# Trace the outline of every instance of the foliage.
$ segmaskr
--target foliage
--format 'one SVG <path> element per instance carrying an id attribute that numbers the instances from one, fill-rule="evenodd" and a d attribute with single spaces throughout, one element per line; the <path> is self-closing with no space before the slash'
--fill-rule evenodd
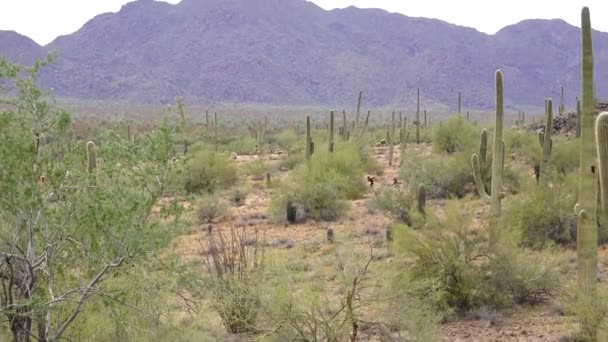
<path id="1" fill-rule="evenodd" d="M 555 175 L 550 187 L 543 187 L 530 180 L 520 194 L 506 201 L 505 215 L 501 218 L 501 229 L 512 229 L 520 233 L 522 238 L 522 244 L 527 247 L 540 248 L 546 247 L 550 241 L 561 244 L 569 244 L 576 240 L 576 217 L 572 208 L 574 207 L 578 190 L 573 175 L 567 177 Z"/>
<path id="2" fill-rule="evenodd" d="M 347 208 L 346 200 L 360 198 L 366 189 L 362 176 L 366 161 L 370 157 L 364 157 L 365 150 L 354 144 L 339 144 L 334 153 L 330 154 L 324 149 L 315 152 L 310 161 L 300 166 L 293 172 L 290 182 L 286 182 L 279 191 L 273 196 L 270 209 L 272 215 L 277 221 L 284 222 L 286 205 L 288 200 L 292 200 L 299 209 L 317 220 L 332 221 L 340 217 Z"/>
<path id="3" fill-rule="evenodd" d="M 219 313 L 227 329 L 232 333 L 255 332 L 260 303 L 261 287 L 259 283 L 263 274 L 264 258 L 264 251 L 260 247 L 257 237 L 249 238 L 244 227 L 240 229 L 233 228 L 228 236 L 222 233 L 209 235 L 203 242 L 203 262 L 207 274 L 204 280 L 210 291 L 213 306 Z"/>
<path id="4" fill-rule="evenodd" d="M 549 261 L 551 256 L 530 255 L 521 252 L 513 242 L 511 234 L 502 234 L 492 252 L 488 249 L 487 238 L 478 231 L 471 228 L 471 218 L 454 204 L 449 203 L 445 221 L 429 218 L 425 230 L 415 231 L 404 229 L 395 229 L 396 233 L 395 248 L 406 256 L 413 259 L 410 270 L 404 276 L 404 282 L 418 298 L 429 300 L 438 311 L 446 313 L 477 308 L 484 305 L 498 306 L 536 302 L 544 300 L 553 293 L 558 283 L 555 272 Z"/>
<path id="5" fill-rule="evenodd" d="M 237 173 L 236 169 L 231 163 L 228 155 L 216 152 L 209 146 L 202 144 L 198 144 L 192 147 L 192 156 L 188 163 L 188 175 L 185 187 L 189 193 L 201 193 L 203 192 L 212 193 L 219 189 L 228 187 L 236 183 L 237 179 Z"/>
<path id="6" fill-rule="evenodd" d="M 218 195 L 209 194 L 199 198 L 196 202 L 197 214 L 198 219 L 200 224 L 207 223 L 213 223 L 217 219 L 225 216 L 229 214 L 230 210 L 228 204 L 219 197 Z"/>
<path id="7" fill-rule="evenodd" d="M 399 189 L 391 188 L 380 190 L 379 194 L 368 202 L 371 208 L 381 210 L 387 212 L 399 222 L 408 226 L 417 228 L 422 226 L 424 222 L 424 219 L 416 208 L 416 199 L 415 194 L 413 195 L 405 192 Z"/>
<path id="8" fill-rule="evenodd" d="M 456 115 L 451 117 L 440 125 L 435 125 L 433 132 L 433 151 L 437 153 L 445 153 L 450 154 L 461 151 L 468 151 L 476 147 L 479 143 L 479 131 L 460 115 Z"/>
<path id="9" fill-rule="evenodd" d="M 0 294 L 0 310 L 16 341 L 27 341 L 32 334 L 43 340 L 56 340 L 69 335 L 72 324 L 88 313 L 84 306 L 102 296 L 110 302 L 105 309 L 110 310 L 120 301 L 111 280 L 118 269 L 140 264 L 166 246 L 177 229 L 169 229 L 157 219 L 171 216 L 175 225 L 179 212 L 171 200 L 166 206 L 158 201 L 165 192 L 165 185 L 172 169 L 181 165 L 171 163 L 174 131 L 166 120 L 144 140 L 134 146 L 112 132 L 103 135 L 99 141 L 98 164 L 94 173 L 87 172 L 85 143 L 72 140 L 69 115 L 53 108 L 43 92 L 36 87 L 36 74 L 47 61 L 37 63 L 30 69 L 10 64 L 0 57 L 0 77 L 7 93 L 17 95 L 7 100 L 0 115 L 0 160 L 0 236 L 8 237 L 0 247 L 0 282 L 6 291 Z"/>

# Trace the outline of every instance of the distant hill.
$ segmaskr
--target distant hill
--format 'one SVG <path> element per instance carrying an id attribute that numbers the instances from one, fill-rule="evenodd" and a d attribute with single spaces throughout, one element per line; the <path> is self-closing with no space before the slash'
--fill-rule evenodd
<path id="1" fill-rule="evenodd" d="M 507 103 L 513 106 L 541 106 L 545 96 L 559 97 L 559 86 L 564 84 L 568 103 L 571 107 L 580 88 L 579 61 L 580 30 L 560 20 L 528 20 L 505 28 L 494 35 L 432 19 L 414 18 L 375 9 L 350 8 L 327 11 L 305 0 L 184 0 L 176 5 L 148 0 L 140 0 L 125 5 L 119 12 L 99 15 L 73 34 L 60 37 L 46 47 L 37 46 L 31 39 L 0 31 L 0 53 L 27 60 L 54 50 L 59 51 L 60 57 L 43 75 L 42 82 L 62 97 L 158 104 L 172 102 L 176 94 L 182 95 L 187 102 L 204 104 L 233 103 L 287 104 L 294 105 L 328 104 L 341 105 L 352 104 L 359 89 L 365 92 L 364 102 L 370 105 L 409 106 L 414 102 L 416 86 L 421 88 L 423 101 L 455 107 L 457 92 L 462 91 L 465 108 L 487 108 L 493 106 L 493 71 L 499 67 L 505 72 L 505 94 Z M 595 32 L 594 41 L 596 71 L 599 96 L 608 93 L 608 33 Z"/>

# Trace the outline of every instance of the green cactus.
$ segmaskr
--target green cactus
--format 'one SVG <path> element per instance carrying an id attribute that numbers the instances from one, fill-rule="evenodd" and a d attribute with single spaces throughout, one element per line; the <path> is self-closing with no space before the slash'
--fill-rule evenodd
<path id="1" fill-rule="evenodd" d="M 417 101 L 416 120 L 416 144 L 420 144 L 421 141 L 420 136 L 420 124 L 421 126 L 420 117 L 420 90 L 421 89 L 417 88 Z"/>
<path id="2" fill-rule="evenodd" d="M 312 139 L 311 126 L 311 122 L 310 115 L 307 115 L 306 118 L 306 159 L 308 159 L 309 160 L 314 152 L 314 143 Z"/>
<path id="3" fill-rule="evenodd" d="M 423 112 L 424 122 L 424 126 L 423 126 L 426 130 L 428 126 L 427 116 L 427 112 L 425 109 Z"/>
<path id="4" fill-rule="evenodd" d="M 362 97 L 363 92 L 361 91 L 359 91 L 358 99 L 357 104 L 356 117 L 354 126 L 353 131 L 355 135 L 354 135 L 356 138 L 358 131 L 359 127 L 360 113 Z"/>
<path id="5" fill-rule="evenodd" d="M 499 69 L 495 74 L 496 88 L 496 110 L 495 121 L 494 144 L 494 150 L 492 164 L 492 170 L 491 191 L 490 195 L 487 195 L 481 174 L 481 169 L 478 156 L 474 154 L 472 157 L 472 167 L 476 185 L 480 197 L 484 200 L 489 200 L 491 204 L 491 216 L 494 220 L 500 217 L 502 212 L 501 202 L 504 197 L 504 193 L 502 193 L 502 179 L 504 167 L 504 163 L 505 145 L 503 139 L 503 123 L 504 117 L 503 94 L 503 78 L 502 73 Z M 494 243 L 496 234 L 494 230 L 494 224 L 490 234 L 490 241 Z"/>
<path id="6" fill-rule="evenodd" d="M 481 134 L 480 153 L 481 163 L 485 165 L 485 164 L 487 160 L 487 149 L 488 133 L 486 129 L 483 129 Z"/>
<path id="7" fill-rule="evenodd" d="M 418 210 L 421 214 L 425 215 L 426 213 L 425 209 L 426 203 L 426 191 L 425 186 L 422 184 L 420 184 L 417 193 Z"/>
<path id="8" fill-rule="evenodd" d="M 206 115 L 205 122 L 205 128 L 207 135 L 209 132 L 210 127 L 209 122 L 209 112 L 210 111 L 206 110 L 205 115 Z"/>
<path id="9" fill-rule="evenodd" d="M 88 173 L 91 174 L 95 173 L 97 168 L 97 149 L 95 144 L 93 141 L 89 141 L 86 145 L 87 159 Z"/>
<path id="10" fill-rule="evenodd" d="M 578 219 L 577 226 L 577 255 L 578 283 L 580 293 L 590 299 L 595 297 L 598 270 L 597 261 L 598 229 L 596 213 L 598 198 L 597 184 L 598 180 L 595 164 L 597 156 L 594 133 L 594 101 L 593 88 L 594 84 L 593 77 L 593 55 L 590 16 L 589 9 L 584 7 L 581 14 L 582 24 L 582 105 L 580 151 L 579 201 L 574 208 Z M 582 328 L 584 332 L 594 335 L 596 328 L 584 321 Z"/>
<path id="11" fill-rule="evenodd" d="M 548 98 L 546 102 L 547 104 L 546 110 L 546 114 L 545 133 L 543 134 L 539 132 L 539 141 L 541 145 L 542 150 L 539 176 L 539 180 L 545 183 L 548 181 L 549 173 L 549 169 L 551 153 L 552 145 L 552 140 L 551 138 L 553 125 L 552 108 L 552 99 Z"/>
<path id="12" fill-rule="evenodd" d="M 461 114 L 462 103 L 461 92 L 458 92 L 458 110 L 457 112 L 460 117 Z"/>
<path id="13" fill-rule="evenodd" d="M 343 134 L 343 138 L 344 140 L 348 140 L 347 137 L 348 133 L 347 122 L 346 112 L 347 111 L 343 110 L 343 126 L 342 130 Z"/>
<path id="14" fill-rule="evenodd" d="M 329 133 L 329 152 L 332 153 L 334 152 L 334 111 L 331 111 L 330 114 Z"/>
<path id="15" fill-rule="evenodd" d="M 266 184 L 267 188 L 271 188 L 272 183 L 271 180 L 271 174 L 272 173 L 268 172 L 266 174 Z"/>
<path id="16" fill-rule="evenodd" d="M 581 116 L 582 118 L 581 111 L 581 102 L 579 98 L 577 96 L 576 101 L 576 131 L 575 135 L 578 139 L 581 135 Z"/>
<path id="17" fill-rule="evenodd" d="M 361 133 L 361 136 L 364 136 L 367 132 L 368 127 L 369 123 L 369 119 L 371 114 L 371 111 L 368 111 L 366 117 L 363 129 Z"/>
<path id="18" fill-rule="evenodd" d="M 601 241 L 605 241 L 608 236 L 608 112 L 601 112 L 596 121 L 596 142 L 598 158 L 598 167 L 600 191 L 601 206 L 598 212 L 599 218 L 598 222 L 600 223 L 598 237 L 599 235 Z"/>
<path id="19" fill-rule="evenodd" d="M 296 208 L 291 200 L 288 200 L 286 206 L 286 216 L 288 223 L 293 224 L 295 224 L 297 219 L 297 208 Z"/>
<path id="20" fill-rule="evenodd" d="M 560 115 L 564 113 L 565 112 L 564 97 L 564 88 L 565 87 L 561 86 L 560 95 L 560 104 L 558 110 Z"/>
<path id="21" fill-rule="evenodd" d="M 467 111 L 466 116 L 467 121 L 471 122 L 470 121 L 470 115 L 469 111 Z"/>

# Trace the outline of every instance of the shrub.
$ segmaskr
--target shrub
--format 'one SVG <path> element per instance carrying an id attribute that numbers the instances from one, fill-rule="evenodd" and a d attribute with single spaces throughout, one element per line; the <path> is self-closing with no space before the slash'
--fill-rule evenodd
<path id="1" fill-rule="evenodd" d="M 198 219 L 201 224 L 206 223 L 211 223 L 215 220 L 221 217 L 225 216 L 229 213 L 229 209 L 228 205 L 217 196 L 213 195 L 207 195 L 197 200 L 196 204 L 197 212 Z"/>
<path id="2" fill-rule="evenodd" d="M 537 248 L 543 248 L 551 241 L 561 244 L 572 243 L 576 238 L 576 217 L 572 209 L 577 201 L 576 179 L 573 175 L 565 178 L 561 177 L 549 187 L 530 182 L 519 195 L 505 202 L 505 214 L 501 219 L 501 229 L 512 229 L 521 233 L 523 246 Z"/>
<path id="3" fill-rule="evenodd" d="M 336 151 L 331 154 L 324 150 L 316 151 L 311 160 L 300 166 L 294 171 L 289 182 L 273 196 L 271 203 L 271 213 L 276 221 L 285 222 L 285 211 L 287 201 L 291 200 L 300 211 L 317 220 L 332 221 L 340 217 L 348 206 L 346 200 L 360 198 L 367 189 L 363 178 L 365 155 L 366 151 L 353 144 L 342 144 L 337 146 Z"/>
<path id="4" fill-rule="evenodd" d="M 418 298 L 430 300 L 434 307 L 441 312 L 450 312 L 474 309 L 483 306 L 501 306 L 519 303 L 534 303 L 544 300 L 554 292 L 558 283 L 550 255 L 531 255 L 521 252 L 514 243 L 516 240 L 512 234 L 501 234 L 500 239 L 491 251 L 487 246 L 487 238 L 471 228 L 471 217 L 456 207 L 453 203 L 448 203 L 445 222 L 429 218 L 424 230 L 416 231 L 405 229 L 397 229 L 395 245 L 398 251 L 404 251 L 406 256 L 411 258 L 412 264 L 407 276 L 407 280 Z"/>
<path id="5" fill-rule="evenodd" d="M 188 165 L 188 175 L 185 187 L 188 192 L 193 193 L 198 193 L 205 192 L 212 193 L 218 189 L 231 186 L 237 181 L 237 175 L 236 168 L 230 163 L 228 155 L 214 151 L 205 145 L 193 147 L 193 153 Z"/>
<path id="6" fill-rule="evenodd" d="M 437 153 L 444 153 L 451 154 L 460 151 L 466 151 L 475 148 L 479 143 L 479 133 L 475 127 L 471 125 L 468 121 L 461 116 L 456 115 L 451 117 L 440 125 L 435 125 L 433 132 L 433 151 Z"/>
<path id="7" fill-rule="evenodd" d="M 420 227 L 425 220 L 416 208 L 416 197 L 399 189 L 389 188 L 388 189 L 384 189 L 374 198 L 368 202 L 371 208 L 387 212 L 399 222 L 405 224 L 410 227 Z"/>
<path id="8" fill-rule="evenodd" d="M 263 276 L 264 254 L 256 237 L 252 238 L 248 237 L 245 229 L 237 229 L 233 228 L 229 236 L 225 236 L 221 233 L 208 236 L 203 242 L 203 264 L 208 273 L 206 280 L 207 286 L 209 287 L 213 306 L 219 313 L 226 328 L 232 333 L 246 333 L 256 331 L 256 324 L 260 303 L 260 288 L 259 283 Z"/>

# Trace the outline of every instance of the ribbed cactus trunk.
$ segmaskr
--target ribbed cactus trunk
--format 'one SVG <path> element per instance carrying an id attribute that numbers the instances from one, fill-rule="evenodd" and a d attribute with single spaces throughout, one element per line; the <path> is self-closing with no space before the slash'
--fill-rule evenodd
<path id="1" fill-rule="evenodd" d="M 561 86 L 560 93 L 560 98 L 559 113 L 560 115 L 564 113 L 565 112 L 564 95 L 564 88 L 565 87 Z"/>
<path id="2" fill-rule="evenodd" d="M 392 115 L 392 119 L 391 126 L 389 132 L 389 166 L 393 166 L 394 143 L 395 131 L 395 112 L 393 109 Z"/>
<path id="3" fill-rule="evenodd" d="M 420 144 L 421 140 L 420 139 L 420 124 L 421 126 L 420 117 L 420 90 L 421 89 L 417 88 L 417 101 L 416 120 L 416 143 L 419 144 Z"/>
<path id="4" fill-rule="evenodd" d="M 597 199 L 597 187 L 598 177 L 595 163 L 597 157 L 594 132 L 594 121 L 593 68 L 594 66 L 589 8 L 584 7 L 582 11 L 582 108 L 581 121 L 580 158 L 579 200 L 574 209 L 578 217 L 577 228 L 577 251 L 578 283 L 580 293 L 590 299 L 595 297 L 598 270 L 597 261 L 598 227 L 596 213 Z M 594 327 L 583 324 L 582 329 L 587 333 L 594 334 Z"/>
<path id="5" fill-rule="evenodd" d="M 599 218 L 598 222 L 600 223 L 598 236 L 600 237 L 603 242 L 608 236 L 608 112 L 603 112 L 598 117 L 596 123 L 596 142 L 598 158 L 598 165 L 600 188 L 600 192 L 601 206 L 598 212 Z"/>
<path id="6" fill-rule="evenodd" d="M 426 202 L 426 191 L 425 186 L 422 184 L 420 184 L 417 193 L 418 210 L 421 214 L 425 215 L 426 211 L 425 212 Z"/>
<path id="7" fill-rule="evenodd" d="M 540 168 L 540 176 L 539 180 L 541 183 L 546 185 L 548 181 L 550 172 L 550 161 L 552 145 L 552 141 L 551 137 L 553 128 L 553 124 L 552 99 L 549 98 L 546 102 L 546 114 L 545 131 L 543 135 L 539 135 L 539 140 L 542 138 L 541 144 L 542 150 Z"/>
<path id="8" fill-rule="evenodd" d="M 329 152 L 332 153 L 334 152 L 334 111 L 331 111 L 330 113 L 329 132 Z"/>
<path id="9" fill-rule="evenodd" d="M 361 132 L 361 136 L 364 136 L 367 132 L 368 127 L 369 123 L 370 115 L 371 115 L 371 111 L 368 111 L 366 117 L 365 121 L 364 126 Z"/>
<path id="10" fill-rule="evenodd" d="M 306 144 L 305 148 L 306 150 L 306 159 L 309 161 L 313 153 L 313 145 L 311 129 L 311 122 L 310 115 L 306 115 Z"/>
<path id="11" fill-rule="evenodd" d="M 575 135 L 578 139 L 581 135 L 581 121 L 582 115 L 581 102 L 579 98 L 577 96 L 576 101 L 576 128 Z"/>
<path id="12" fill-rule="evenodd" d="M 483 129 L 481 135 L 480 150 L 480 154 L 481 164 L 485 164 L 487 160 L 487 149 L 488 133 L 486 129 Z"/>
<path id="13" fill-rule="evenodd" d="M 458 92 L 458 112 L 457 112 L 459 116 L 461 115 L 462 103 L 461 92 Z"/>
<path id="14" fill-rule="evenodd" d="M 357 135 L 359 127 L 360 113 L 362 97 L 363 92 L 361 91 L 360 90 L 358 97 L 357 106 L 355 123 L 353 131 L 355 138 Z"/>
<path id="15" fill-rule="evenodd" d="M 94 186 L 97 182 L 96 176 L 97 166 L 97 149 L 95 144 L 93 141 L 89 141 L 86 145 L 87 165 L 87 169 L 89 174 L 90 180 L 90 185 Z"/>
<path id="16" fill-rule="evenodd" d="M 489 196 L 485 189 L 482 178 L 479 157 L 475 153 L 472 157 L 472 167 L 476 185 L 480 197 L 484 200 L 489 200 L 491 205 L 491 222 L 492 220 L 490 235 L 490 244 L 494 244 L 497 238 L 496 225 L 496 220 L 501 216 L 502 212 L 501 202 L 504 196 L 502 192 L 505 146 L 503 139 L 504 105 L 503 104 L 503 77 L 502 73 L 499 69 L 495 74 L 496 88 L 496 107 L 494 141 L 494 150 L 492 164 L 491 192 Z M 482 131 L 482 145 L 484 134 Z"/>

